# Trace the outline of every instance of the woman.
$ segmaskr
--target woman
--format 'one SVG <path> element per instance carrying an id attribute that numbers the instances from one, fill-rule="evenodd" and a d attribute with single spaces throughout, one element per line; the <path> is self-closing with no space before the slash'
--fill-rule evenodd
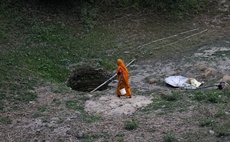
<path id="1" fill-rule="evenodd" d="M 118 84 L 117 88 L 116 93 L 118 97 L 123 96 L 121 95 L 128 96 L 130 99 L 131 97 L 131 93 L 128 77 L 128 71 L 125 65 L 121 59 L 119 59 L 118 58 L 117 63 L 118 66 L 116 71 L 118 78 Z M 125 94 L 121 94 L 121 91 L 120 90 L 124 88 L 125 89 L 125 93 L 124 91 Z"/>

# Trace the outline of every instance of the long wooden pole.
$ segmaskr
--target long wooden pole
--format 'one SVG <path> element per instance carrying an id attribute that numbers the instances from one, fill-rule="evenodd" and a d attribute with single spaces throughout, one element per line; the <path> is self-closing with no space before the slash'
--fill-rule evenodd
<path id="1" fill-rule="evenodd" d="M 156 48 L 152 48 L 155 50 L 168 46 L 175 44 L 186 39 L 188 39 L 192 37 L 203 33 L 208 31 L 208 29 L 205 29 L 200 32 L 187 36 L 183 38 L 179 39 L 174 42 L 161 46 L 160 46 Z"/>
<path id="2" fill-rule="evenodd" d="M 117 76 L 116 72 L 115 74 L 103 83 L 90 92 L 91 93 L 95 91 L 101 87 L 106 84 L 110 81 Z M 131 61 L 126 65 L 127 67 L 133 63 L 136 59 L 134 59 Z"/>
<path id="3" fill-rule="evenodd" d="M 190 30 L 182 32 L 181 32 L 177 34 L 166 37 L 152 41 L 148 43 L 138 46 L 137 49 L 141 48 L 139 49 L 141 49 L 145 46 L 149 45 L 156 42 L 168 39 L 179 36 L 180 35 L 191 32 L 198 30 L 200 29 L 198 28 Z"/>

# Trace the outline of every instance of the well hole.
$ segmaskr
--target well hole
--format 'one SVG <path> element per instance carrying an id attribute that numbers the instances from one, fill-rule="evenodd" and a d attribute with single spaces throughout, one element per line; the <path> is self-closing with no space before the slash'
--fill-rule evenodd
<path id="1" fill-rule="evenodd" d="M 108 71 L 102 69 L 98 69 L 91 67 L 82 67 L 75 69 L 71 74 L 67 82 L 67 86 L 71 87 L 73 90 L 85 92 L 89 92 L 91 91 L 107 80 L 110 76 L 110 75 L 108 72 Z M 107 89 L 108 85 L 109 84 L 106 84 L 97 90 L 101 91 Z"/>

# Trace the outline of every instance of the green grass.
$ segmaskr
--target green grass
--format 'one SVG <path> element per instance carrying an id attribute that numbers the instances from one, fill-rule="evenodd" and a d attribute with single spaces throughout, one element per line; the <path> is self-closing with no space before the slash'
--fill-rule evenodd
<path id="1" fill-rule="evenodd" d="M 53 103 L 58 106 L 62 104 L 60 103 L 62 103 L 60 99 L 55 98 L 52 100 L 52 104 Z"/>
<path id="2" fill-rule="evenodd" d="M 188 132 L 184 134 L 183 135 L 183 139 L 184 137 L 183 141 L 190 142 L 196 142 L 200 141 L 205 142 L 212 142 L 219 141 L 215 139 L 217 138 L 210 136 L 212 135 L 207 135 L 207 132 L 202 129 L 199 130 L 190 132 Z"/>
<path id="3" fill-rule="evenodd" d="M 79 101 L 75 100 L 68 100 L 68 102 L 67 100 L 65 104 L 68 109 L 78 110 L 78 111 L 82 112 L 84 109 L 82 105 Z"/>
<path id="4" fill-rule="evenodd" d="M 124 138 L 122 137 L 118 137 L 115 142 L 124 142 Z"/>
<path id="5" fill-rule="evenodd" d="M 66 103 L 65 104 L 68 109 L 72 109 L 80 112 L 81 113 L 80 116 L 79 116 L 82 121 L 89 123 L 91 123 L 101 120 L 101 116 L 99 115 L 95 115 L 87 114 L 84 110 L 84 106 L 83 106 L 85 101 L 80 99 L 84 98 L 83 99 L 86 97 L 82 97 L 80 98 L 78 99 L 80 100 L 70 100 L 66 101 Z"/>
<path id="6" fill-rule="evenodd" d="M 178 142 L 178 141 L 174 133 L 170 132 L 166 132 L 168 133 L 164 134 L 163 139 L 164 142 Z"/>
<path id="7" fill-rule="evenodd" d="M 127 130 L 134 130 L 138 128 L 138 122 L 137 121 L 132 119 L 133 120 L 128 120 L 124 122 L 124 128 Z"/>
<path id="8" fill-rule="evenodd" d="M 182 93 L 178 92 L 174 92 L 171 94 L 164 94 L 156 97 L 153 101 L 153 102 L 146 107 L 141 110 L 142 112 L 149 113 L 155 110 L 161 109 L 162 111 L 163 112 L 159 114 L 162 114 L 170 112 L 177 110 L 178 110 L 182 111 L 186 109 L 186 108 L 189 104 L 188 102 L 188 98 L 184 97 Z M 156 94 L 154 95 L 156 96 Z"/>
<path id="9" fill-rule="evenodd" d="M 124 138 L 125 134 L 123 132 L 119 132 L 116 134 L 116 138 L 115 142 L 124 142 Z"/>
<path id="10" fill-rule="evenodd" d="M 160 99 L 161 100 L 156 100 L 152 103 L 143 109 L 142 111 L 148 111 L 160 109 L 167 109 L 171 110 L 171 109 L 175 108 L 175 104 L 176 106 L 175 102 L 162 100 Z"/>
<path id="11" fill-rule="evenodd" d="M 67 87 L 65 83 L 62 83 L 54 85 L 51 87 L 51 91 L 54 93 L 65 93 L 71 91 L 71 88 Z"/>
<path id="12" fill-rule="evenodd" d="M 226 51 L 219 51 L 215 52 L 213 56 L 222 57 L 229 57 L 230 55 L 230 50 Z"/>
<path id="13" fill-rule="evenodd" d="M 193 98 L 192 96 L 193 99 L 198 101 L 200 102 L 204 101 L 205 102 L 214 103 L 218 103 L 225 102 L 226 101 L 224 97 L 229 93 L 227 93 L 221 90 L 203 90 L 201 91 L 195 91 L 191 94 L 193 94 Z"/>
<path id="14" fill-rule="evenodd" d="M 221 124 L 216 126 L 214 129 L 214 131 L 218 132 L 217 133 L 217 137 L 230 136 L 230 122 L 228 119 L 227 121 Z"/>
<path id="15" fill-rule="evenodd" d="M 0 101 L 0 110 L 1 112 L 4 108 L 4 102 L 2 101 Z"/>
<path id="16" fill-rule="evenodd" d="M 225 116 L 225 107 L 227 107 L 221 104 L 218 108 L 218 111 L 213 115 L 217 118 L 221 118 Z"/>
<path id="17" fill-rule="evenodd" d="M 35 118 L 37 118 L 43 116 L 43 112 L 47 111 L 48 110 L 47 106 L 41 106 L 36 109 L 38 110 L 36 110 L 32 113 L 32 117 Z"/>
<path id="18" fill-rule="evenodd" d="M 30 16 L 23 10 L 15 8 L 9 8 L 0 14 L 0 45 L 2 45 L 0 55 L 0 81 L 1 79 L 0 87 L 0 95 L 1 107 L 4 100 L 11 101 L 19 101 L 28 102 L 36 99 L 37 95 L 33 91 L 35 87 L 44 82 L 50 82 L 58 84 L 59 83 L 63 85 L 68 78 L 71 68 L 87 64 L 104 68 L 111 71 L 115 69 L 115 63 L 117 56 L 110 56 L 104 53 L 107 50 L 115 46 L 113 41 L 114 35 L 105 28 L 95 28 L 95 30 L 90 32 L 77 35 L 72 31 L 73 29 L 63 23 L 54 22 L 55 20 L 51 22 L 47 22 L 38 15 L 32 12 Z M 66 90 L 65 88 L 56 89 L 56 92 L 62 92 Z M 77 31 L 80 29 L 74 29 Z"/>
<path id="19" fill-rule="evenodd" d="M 107 140 L 109 138 L 109 134 L 105 132 L 97 132 L 99 133 L 94 133 L 82 134 L 84 135 L 80 138 L 82 142 L 93 142 L 97 140 L 98 139 L 104 138 L 106 142 L 106 138 Z"/>
<path id="20" fill-rule="evenodd" d="M 41 112 L 45 112 L 47 110 L 47 106 L 41 106 L 39 107 L 38 107 L 37 111 Z"/>
<path id="21" fill-rule="evenodd" d="M 8 117 L 0 116 L 0 124 L 11 124 L 12 122 L 12 120 Z"/>
<path id="22" fill-rule="evenodd" d="M 179 92 L 174 92 L 176 91 L 172 92 L 171 94 L 167 94 L 161 95 L 161 97 L 163 100 L 170 101 L 176 101 L 182 98 L 181 93 Z"/>
<path id="23" fill-rule="evenodd" d="M 202 118 L 199 122 L 199 126 L 204 127 L 210 126 L 214 126 L 215 124 L 216 123 L 214 118 L 208 117 L 206 118 Z"/>
<path id="24" fill-rule="evenodd" d="M 101 120 L 102 117 L 99 115 L 92 115 L 84 113 L 83 112 L 81 116 L 81 120 L 83 120 L 85 122 L 89 123 L 93 123 L 98 121 Z"/>

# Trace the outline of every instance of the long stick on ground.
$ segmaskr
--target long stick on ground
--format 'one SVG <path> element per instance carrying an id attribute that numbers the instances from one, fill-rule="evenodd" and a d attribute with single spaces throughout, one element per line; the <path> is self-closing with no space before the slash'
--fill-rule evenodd
<path id="1" fill-rule="evenodd" d="M 198 30 L 200 29 L 198 28 L 190 30 L 182 32 L 181 32 L 177 34 L 166 37 L 152 41 L 148 43 L 141 45 L 136 48 L 140 49 L 138 48 L 143 48 L 143 47 L 151 44 L 156 42 L 168 39 L 175 37 L 177 37 L 179 35 L 191 32 Z"/>
<path id="2" fill-rule="evenodd" d="M 177 40 L 177 41 L 161 46 L 160 46 L 156 48 L 154 48 L 154 50 L 159 49 L 163 47 L 169 46 L 177 43 L 186 39 L 188 39 L 192 37 L 203 33 L 208 31 L 208 29 L 205 29 L 200 32 L 187 36 L 183 38 Z"/>
<path id="3" fill-rule="evenodd" d="M 106 84 L 118 75 L 116 74 L 115 74 L 103 83 L 97 87 L 95 89 L 91 91 L 91 93 L 97 90 L 101 87 Z M 133 60 L 129 62 L 126 66 L 127 67 L 133 63 L 136 59 L 133 59 Z"/>

